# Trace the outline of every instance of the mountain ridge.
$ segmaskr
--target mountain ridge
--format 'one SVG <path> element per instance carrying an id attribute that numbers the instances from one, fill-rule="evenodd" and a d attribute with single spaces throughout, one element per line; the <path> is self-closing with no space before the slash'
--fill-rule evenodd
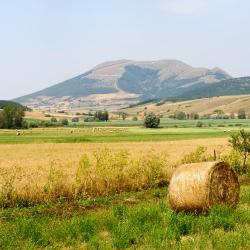
<path id="1" fill-rule="evenodd" d="M 227 73 L 219 68 L 208 69 L 199 67 L 193 67 L 178 60 L 139 61 L 122 59 L 123 60 L 111 61 L 105 62 L 97 65 L 92 69 L 82 74 L 44 89 L 28 95 L 14 99 L 14 100 L 33 108 L 40 107 L 49 108 L 50 106 L 55 109 L 83 107 L 88 108 L 120 108 L 134 103 L 152 98 L 156 98 L 171 97 L 181 95 L 188 91 L 213 83 L 232 78 Z"/>

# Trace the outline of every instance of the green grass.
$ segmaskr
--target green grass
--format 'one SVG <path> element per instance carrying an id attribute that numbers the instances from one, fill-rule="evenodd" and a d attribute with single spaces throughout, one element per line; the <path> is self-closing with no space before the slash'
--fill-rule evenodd
<path id="1" fill-rule="evenodd" d="M 111 120 L 107 122 L 87 122 L 71 123 L 71 126 L 82 127 L 111 127 L 109 126 L 116 127 L 134 127 L 143 126 L 143 121 L 139 120 L 140 121 L 122 120 Z M 204 127 L 235 127 L 233 126 L 239 127 L 239 126 L 243 127 L 250 126 L 250 120 L 248 119 L 203 119 L 199 121 L 202 121 Z M 177 126 L 177 127 L 182 128 L 188 128 L 195 127 L 198 120 L 177 120 L 166 118 L 161 118 L 161 120 L 160 127 L 167 128 L 173 128 Z"/>
<path id="2" fill-rule="evenodd" d="M 168 128 L 148 129 L 141 127 L 116 128 L 113 127 L 101 128 L 99 131 L 93 132 L 91 128 L 77 129 L 71 134 L 71 128 L 57 129 L 52 129 L 48 128 L 44 129 L 33 129 L 32 133 L 28 130 L 23 130 L 20 136 L 16 136 L 16 132 L 13 130 L 0 130 L 0 144 L 23 143 L 79 143 L 84 142 L 88 143 L 95 142 L 125 142 L 154 141 L 167 141 L 189 139 L 209 138 L 228 137 L 232 133 L 239 130 L 241 127 L 234 127 L 230 128 L 230 133 L 228 130 L 224 133 L 225 127 L 211 127 L 197 128 L 193 127 L 187 128 Z M 248 132 L 250 127 L 245 127 Z"/>
<path id="3" fill-rule="evenodd" d="M 192 214 L 176 213 L 171 210 L 166 200 L 167 188 L 144 191 L 133 193 L 123 193 L 119 195 L 103 198 L 90 199 L 67 202 L 63 200 L 56 204 L 39 205 L 28 208 L 12 208 L 1 210 L 0 215 L 0 249 L 59 249 L 69 247 L 73 249 L 122 249 L 233 249 L 248 249 L 250 242 L 250 186 L 243 186 L 241 190 L 241 201 L 236 210 L 225 207 L 215 207 L 209 213 L 197 215 Z"/>
<path id="4" fill-rule="evenodd" d="M 112 142 L 163 141 L 175 140 L 192 139 L 205 138 L 228 137 L 232 132 L 243 128 L 250 131 L 250 120 L 244 120 L 235 119 L 231 120 L 202 120 L 203 126 L 202 128 L 195 128 L 197 121 L 191 120 L 182 120 L 184 121 L 163 118 L 161 121 L 161 127 L 157 129 L 147 129 L 142 126 L 142 121 L 118 121 L 81 123 L 73 125 L 72 123 L 70 128 L 55 128 L 33 129 L 32 133 L 28 130 L 23 130 L 20 136 L 16 136 L 15 130 L 0 130 L 0 144 L 21 143 L 70 143 L 93 142 Z M 99 131 L 92 132 L 94 127 L 98 127 Z M 71 133 L 69 131 L 73 129 L 77 132 Z"/>

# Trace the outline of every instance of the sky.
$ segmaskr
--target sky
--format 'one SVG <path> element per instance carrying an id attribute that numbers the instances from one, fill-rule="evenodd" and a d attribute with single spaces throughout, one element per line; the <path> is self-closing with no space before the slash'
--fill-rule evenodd
<path id="1" fill-rule="evenodd" d="M 171 59 L 177 59 L 196 67 L 219 67 L 234 77 L 245 76 L 250 76 L 250 0 L 244 0 L 12 0 L 6 1 L 0 0 L 0 99 L 10 99 L 34 92 L 81 74 L 102 62 L 121 59 L 146 60 Z"/>

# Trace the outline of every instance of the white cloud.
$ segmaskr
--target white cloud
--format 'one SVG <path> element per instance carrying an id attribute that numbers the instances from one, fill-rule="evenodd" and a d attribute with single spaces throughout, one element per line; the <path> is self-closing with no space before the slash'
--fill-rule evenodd
<path id="1" fill-rule="evenodd" d="M 161 3 L 162 7 L 176 14 L 192 14 L 200 12 L 205 6 L 205 1 L 203 0 L 161 0 Z"/>

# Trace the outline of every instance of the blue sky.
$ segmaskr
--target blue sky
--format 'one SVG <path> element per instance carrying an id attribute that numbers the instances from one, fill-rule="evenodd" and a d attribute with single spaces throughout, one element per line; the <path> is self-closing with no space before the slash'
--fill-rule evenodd
<path id="1" fill-rule="evenodd" d="M 70 0 L 2 0 L 0 6 L 0 99 L 9 99 L 36 91 L 85 72 L 103 61 L 121 59 L 149 60 L 156 59 L 178 59 L 194 66 L 211 68 L 217 66 L 223 69 L 233 76 L 243 76 L 250 75 L 250 1 L 246 0 Z"/>

